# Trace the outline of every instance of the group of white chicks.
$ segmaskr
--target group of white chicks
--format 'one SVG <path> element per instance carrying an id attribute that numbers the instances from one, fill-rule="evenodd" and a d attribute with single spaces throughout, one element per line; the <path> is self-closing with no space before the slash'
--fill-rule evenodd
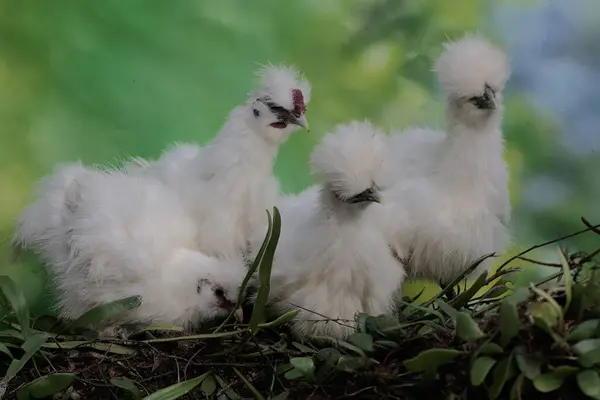
<path id="1" fill-rule="evenodd" d="M 233 109 L 221 130 L 208 146 L 176 145 L 152 163 L 138 158 L 130 160 L 123 168 L 90 168 L 78 163 L 58 166 L 38 187 L 35 200 L 21 215 L 14 239 L 16 245 L 31 249 L 41 256 L 58 291 L 57 309 L 62 318 L 74 319 L 95 306 L 134 295 L 141 295 L 141 305 L 105 325 L 109 330 L 121 324 L 176 324 L 187 328 L 234 311 L 249 261 L 258 253 L 267 229 L 266 211 L 277 205 L 281 213 L 281 234 L 272 269 L 269 304 L 277 313 L 297 308 L 301 310 L 291 324 L 295 335 L 344 337 L 354 330 L 356 313 L 375 315 L 391 312 L 402 283 L 407 276 L 449 282 L 480 257 L 503 250 L 509 240 L 508 225 L 510 210 L 506 165 L 503 158 L 502 117 L 502 92 L 511 71 L 506 54 L 480 36 L 471 34 L 447 44 L 434 67 L 446 97 L 447 131 L 416 129 L 387 135 L 368 121 L 339 125 L 324 137 L 312 153 L 310 165 L 322 182 L 296 195 L 282 195 L 272 169 L 280 145 L 299 127 L 307 128 L 306 109 L 312 87 L 294 68 L 269 66 L 260 72 L 260 85 L 243 104 Z"/>

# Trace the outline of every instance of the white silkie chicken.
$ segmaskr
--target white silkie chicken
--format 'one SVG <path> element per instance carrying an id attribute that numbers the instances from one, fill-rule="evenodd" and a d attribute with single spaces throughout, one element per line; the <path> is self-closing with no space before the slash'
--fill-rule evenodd
<path id="1" fill-rule="evenodd" d="M 270 303 L 275 312 L 283 312 L 296 308 L 302 309 L 291 325 L 295 334 L 302 337 L 325 335 L 341 339 L 356 328 L 355 314 L 361 312 L 376 315 L 392 311 L 394 298 L 405 275 L 403 268 L 392 255 L 375 214 L 366 213 L 373 203 L 379 203 L 379 189 L 377 184 L 384 169 L 385 147 L 384 136 L 369 123 L 354 122 L 336 127 L 333 133 L 327 134 L 311 155 L 312 170 L 322 178 L 323 184 L 308 189 L 297 196 L 288 197 L 281 202 L 282 231 L 276 252 L 271 276 Z"/>
<path id="2" fill-rule="evenodd" d="M 299 127 L 309 128 L 305 114 L 311 91 L 309 83 L 292 67 L 282 66 L 269 66 L 260 71 L 260 87 L 249 95 L 246 103 L 232 110 L 225 124 L 214 140 L 203 148 L 189 144 L 177 145 L 169 150 L 159 159 L 143 170 L 147 174 L 158 177 L 179 193 L 197 228 L 196 242 L 197 249 L 211 255 L 223 255 L 246 254 L 249 250 L 249 239 L 256 230 L 263 227 L 266 217 L 265 210 L 270 209 L 275 205 L 279 192 L 279 184 L 272 171 L 275 157 L 281 144 Z"/>
<path id="3" fill-rule="evenodd" d="M 210 257 L 193 250 L 196 230 L 193 222 L 185 212 L 177 195 L 161 182 L 151 177 L 135 176 L 119 171 L 105 172 L 88 169 L 78 163 L 57 167 L 54 174 L 44 180 L 38 189 L 39 198 L 22 213 L 15 236 L 15 244 L 34 250 L 46 261 L 48 271 L 58 290 L 58 310 L 61 317 L 73 320 L 95 306 L 137 294 L 142 297 L 141 305 L 117 319 L 105 323 L 108 332 L 112 332 L 115 324 L 175 324 L 188 329 L 202 321 L 229 313 L 237 302 L 239 288 L 246 272 L 241 258 L 222 259 Z"/>
<path id="4" fill-rule="evenodd" d="M 445 44 L 445 50 L 435 63 L 435 70 L 446 97 L 447 132 L 424 129 L 415 129 L 389 137 L 395 165 L 392 169 L 393 187 L 385 194 L 387 201 L 387 218 L 391 245 L 395 251 L 409 255 L 404 259 L 410 276 L 438 281 L 443 285 L 454 279 L 476 260 L 491 253 L 502 251 L 511 240 L 507 227 L 510 215 L 507 166 L 503 158 L 503 140 L 501 126 L 503 111 L 502 93 L 510 74 L 510 67 L 506 54 L 478 35 L 467 35 L 460 40 Z M 490 266 L 491 258 L 481 265 L 476 274 Z"/>

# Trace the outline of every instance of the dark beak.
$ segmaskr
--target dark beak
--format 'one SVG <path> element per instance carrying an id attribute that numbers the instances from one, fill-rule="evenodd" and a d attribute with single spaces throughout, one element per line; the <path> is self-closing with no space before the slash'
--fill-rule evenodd
<path id="1" fill-rule="evenodd" d="M 497 108 L 497 105 L 495 96 L 495 92 L 487 85 L 485 87 L 483 96 L 479 97 L 476 103 L 477 107 L 481 109 L 486 109 L 493 110 Z"/>
<path id="2" fill-rule="evenodd" d="M 347 199 L 346 202 L 355 204 L 356 203 L 372 202 L 379 203 L 381 202 L 381 198 L 378 190 L 376 187 L 372 187 L 354 196 Z"/>
<path id="3" fill-rule="evenodd" d="M 309 125 L 305 115 L 301 115 L 300 117 L 290 116 L 289 123 L 297 125 L 309 131 Z"/>

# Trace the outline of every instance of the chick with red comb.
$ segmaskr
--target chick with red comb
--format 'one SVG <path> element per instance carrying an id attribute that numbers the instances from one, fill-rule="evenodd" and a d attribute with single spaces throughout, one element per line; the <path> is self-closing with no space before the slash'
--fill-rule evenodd
<path id="1" fill-rule="evenodd" d="M 248 236 L 265 225 L 265 209 L 272 209 L 279 194 L 279 185 L 272 171 L 274 161 L 280 147 L 292 133 L 301 128 L 307 128 L 306 107 L 310 99 L 311 86 L 294 67 L 283 65 L 267 65 L 256 72 L 258 85 L 247 97 L 246 101 L 232 110 L 223 126 L 214 139 L 204 147 L 183 143 L 171 148 L 142 172 L 160 177 L 162 181 L 171 186 L 181 197 L 197 226 L 196 245 L 198 250 L 210 255 L 231 257 L 239 254 L 247 255 L 249 249 Z"/>

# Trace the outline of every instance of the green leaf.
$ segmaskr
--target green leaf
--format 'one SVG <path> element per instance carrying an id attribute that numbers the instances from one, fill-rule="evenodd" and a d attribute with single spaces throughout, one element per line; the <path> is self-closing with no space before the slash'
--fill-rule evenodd
<path id="1" fill-rule="evenodd" d="M 435 302 L 445 314 L 446 314 L 454 320 L 456 320 L 458 312 L 458 311 L 444 301 L 444 300 L 439 299 L 435 301 Z"/>
<path id="2" fill-rule="evenodd" d="M 225 396 L 232 400 L 242 400 L 241 396 L 240 396 L 228 385 L 226 383 L 220 376 L 216 375 L 214 375 L 214 377 L 218 383 L 222 390 Z"/>
<path id="3" fill-rule="evenodd" d="M 290 359 L 290 363 L 294 366 L 295 369 L 302 373 L 304 377 L 310 378 L 314 377 L 315 367 L 312 357 L 295 357 Z"/>
<path id="4" fill-rule="evenodd" d="M 511 370 L 512 364 L 512 354 L 497 363 L 492 373 L 493 377 L 491 386 L 488 389 L 488 395 L 492 400 L 497 398 L 501 393 L 507 381 L 510 377 Z"/>
<path id="5" fill-rule="evenodd" d="M 392 349 L 398 347 L 398 343 L 393 341 L 383 340 L 378 340 L 374 342 L 374 346 L 382 347 L 383 348 L 388 348 Z"/>
<path id="6" fill-rule="evenodd" d="M 487 291 L 480 297 L 483 299 L 489 299 L 498 298 L 510 290 L 506 285 L 502 284 L 503 285 L 496 285 L 491 288 Z"/>
<path id="7" fill-rule="evenodd" d="M 537 377 L 533 382 L 534 386 L 539 392 L 546 393 L 553 391 L 559 388 L 562 384 L 565 378 L 577 372 L 579 368 L 568 366 L 559 366 L 549 373 L 543 374 Z"/>
<path id="8" fill-rule="evenodd" d="M 212 375 L 208 375 L 204 380 L 201 385 L 201 390 L 206 396 L 210 396 L 215 392 L 216 388 L 216 382 Z"/>
<path id="9" fill-rule="evenodd" d="M 367 352 L 371 352 L 374 350 L 373 345 L 373 337 L 369 334 L 356 332 L 352 334 L 347 338 L 348 342 L 355 345 L 363 350 Z"/>
<path id="10" fill-rule="evenodd" d="M 471 317 L 471 316 L 464 312 L 459 312 L 456 317 L 456 335 L 465 341 L 472 341 L 480 339 L 486 336 L 481 330 L 478 325 Z"/>
<path id="11" fill-rule="evenodd" d="M 597 337 L 600 332 L 600 319 L 591 319 L 585 321 L 574 327 L 569 334 L 567 338 L 568 341 L 579 341 L 592 338 L 593 337 Z"/>
<path id="12" fill-rule="evenodd" d="M 7 329 L 0 331 L 0 337 L 5 337 L 17 339 L 21 341 L 25 341 L 25 338 L 22 333 L 14 329 Z"/>
<path id="13" fill-rule="evenodd" d="M 549 295 L 546 291 L 540 289 L 534 286 L 533 283 L 530 283 L 530 289 L 536 294 L 540 297 L 547 301 L 540 303 L 545 304 L 545 308 L 549 310 L 552 309 L 552 312 L 549 311 L 544 314 L 552 315 L 552 319 L 556 318 L 558 319 L 557 323 L 561 323 L 562 325 L 563 319 L 563 310 L 553 297 Z M 540 304 L 538 303 L 532 303 L 535 304 Z"/>
<path id="14" fill-rule="evenodd" d="M 564 282 L 563 284 L 566 298 L 565 303 L 563 309 L 566 314 L 570 306 L 572 299 L 572 284 L 573 286 L 572 278 L 570 270 L 569 265 L 560 247 L 556 247 L 559 254 L 559 258 L 562 265 L 563 271 L 563 276 Z"/>
<path id="15" fill-rule="evenodd" d="M 600 395 L 600 378 L 595 370 L 585 370 L 577 374 L 577 382 L 580 389 L 584 394 L 590 397 L 594 398 L 598 398 Z"/>
<path id="16" fill-rule="evenodd" d="M 285 373 L 284 376 L 287 380 L 295 380 L 301 378 L 305 377 L 304 376 L 302 372 L 294 368 Z"/>
<path id="17" fill-rule="evenodd" d="M 307 346 L 297 342 L 292 342 L 292 345 L 298 349 L 300 351 L 304 353 L 317 353 L 317 351 Z"/>
<path id="18" fill-rule="evenodd" d="M 42 344 L 42 348 L 61 349 L 86 348 L 89 348 L 110 353 L 124 355 L 129 355 L 137 353 L 137 350 L 133 348 L 127 347 L 113 343 L 96 342 L 90 341 L 67 341 L 65 342 L 50 342 Z"/>
<path id="19" fill-rule="evenodd" d="M 25 352 L 21 359 L 14 359 L 10 364 L 6 373 L 5 378 L 6 382 L 10 381 L 25 365 L 33 355 L 37 352 L 50 336 L 49 334 L 43 333 L 38 334 L 33 334 L 29 336 L 29 337 L 22 346 Z"/>
<path id="20" fill-rule="evenodd" d="M 434 316 L 440 320 L 440 322 L 444 323 L 446 319 L 443 314 L 436 310 L 431 307 L 422 305 L 417 305 L 410 303 L 405 302 L 401 300 L 397 300 L 397 304 L 404 305 L 408 309 L 412 309 L 413 313 L 406 316 L 406 318 L 418 312 L 422 312 L 425 315 L 429 315 Z M 434 302 L 430 300 L 426 302 L 430 304 Z"/>
<path id="21" fill-rule="evenodd" d="M 522 386 L 524 382 L 524 375 L 522 374 L 518 374 L 520 375 L 516 378 L 510 393 L 510 400 L 521 400 L 522 398 Z"/>
<path id="22" fill-rule="evenodd" d="M 2 343 L 0 343 L 0 352 L 1 352 L 7 355 L 12 359 L 14 358 L 12 354 L 6 345 Z"/>
<path id="23" fill-rule="evenodd" d="M 497 361 L 494 359 L 486 356 L 482 356 L 475 360 L 471 367 L 470 374 L 470 381 L 473 386 L 477 386 L 481 385 L 484 381 L 487 375 Z"/>
<path id="24" fill-rule="evenodd" d="M 376 332 L 383 336 L 390 337 L 394 337 L 402 332 L 402 328 L 398 318 L 388 315 L 383 314 L 376 317 L 368 317 L 365 322 L 366 326 L 370 326 L 369 321 L 374 321 L 371 323 L 374 323 Z"/>
<path id="25" fill-rule="evenodd" d="M 512 389 L 510 391 L 510 400 L 521 400 L 522 398 L 521 394 L 523 390 L 523 383 L 525 379 L 525 377 L 523 374 L 519 374 L 515 380 L 515 384 L 514 382 Z"/>
<path id="26" fill-rule="evenodd" d="M 540 302 L 534 302 L 529 305 L 529 313 L 534 321 L 535 325 L 547 332 L 551 333 L 553 328 L 559 323 L 560 317 L 557 313 L 555 307 L 546 301 Z"/>
<path id="27" fill-rule="evenodd" d="M 19 388 L 16 395 L 18 400 L 27 400 L 31 398 L 44 398 L 49 397 L 64 390 L 71 385 L 75 378 L 75 374 L 71 373 L 55 373 L 49 375 L 43 376 L 32 381 Z"/>
<path id="28" fill-rule="evenodd" d="M 589 368 L 598 363 L 600 363 L 600 339 L 587 339 L 579 342 L 572 346 L 573 353 L 578 356 L 578 359 L 581 365 L 587 368 Z"/>
<path id="29" fill-rule="evenodd" d="M 525 301 L 528 300 L 531 295 L 529 288 L 525 287 L 519 287 L 510 295 L 506 297 L 503 301 L 507 301 L 516 306 Z"/>
<path id="30" fill-rule="evenodd" d="M 203 380 L 207 377 L 209 373 L 207 372 L 195 378 L 174 384 L 165 388 L 159 390 L 143 398 L 143 400 L 172 400 L 177 399 L 183 396 L 188 393 L 196 387 L 203 382 Z"/>
<path id="31" fill-rule="evenodd" d="M 276 319 L 270 322 L 266 323 L 263 323 L 256 325 L 260 328 L 276 327 L 277 326 L 282 325 L 294 319 L 298 314 L 301 310 L 299 309 L 295 309 L 290 311 L 289 311 L 284 314 L 280 316 Z"/>
<path id="32" fill-rule="evenodd" d="M 264 245 L 264 251 L 259 253 L 253 262 L 258 266 L 260 285 L 249 324 L 249 329 L 256 334 L 258 324 L 265 321 L 265 310 L 269 295 L 271 270 L 276 249 L 280 235 L 281 229 L 281 217 L 278 209 L 274 206 L 273 211 L 273 220 L 268 210 L 267 212 L 269 227 L 265 240 Z M 261 252 L 263 249 L 261 246 Z"/>
<path id="33" fill-rule="evenodd" d="M 132 380 L 126 377 L 119 377 L 110 379 L 110 383 L 114 386 L 119 388 L 129 393 L 133 399 L 137 400 L 142 397 L 142 393 L 136 385 Z"/>
<path id="34" fill-rule="evenodd" d="M 270 400 L 286 400 L 289 396 L 290 392 L 289 391 L 285 391 L 271 398 Z"/>
<path id="35" fill-rule="evenodd" d="M 319 367 L 315 375 L 317 380 L 319 381 L 325 378 L 328 373 L 335 368 L 339 360 L 342 356 L 338 350 L 334 348 L 324 348 L 319 350 L 315 357 L 319 363 Z"/>
<path id="36" fill-rule="evenodd" d="M 132 296 L 100 305 L 93 308 L 86 312 L 73 322 L 72 327 L 84 327 L 95 326 L 110 318 L 123 314 L 123 313 L 139 306 L 142 300 L 140 296 Z"/>
<path id="37" fill-rule="evenodd" d="M 24 294 L 10 277 L 6 275 L 0 275 L 0 290 L 14 311 L 20 326 L 22 334 L 26 337 L 29 335 L 30 327 L 30 322 L 29 311 Z"/>
<path id="38" fill-rule="evenodd" d="M 541 362 L 540 362 L 529 357 L 524 354 L 517 353 L 515 356 L 516 362 L 520 370 L 524 375 L 526 377 L 530 380 L 535 380 L 541 373 Z"/>
<path id="39" fill-rule="evenodd" d="M 466 290 L 460 294 L 449 303 L 449 305 L 458 310 L 465 306 L 477 293 L 486 283 L 488 273 L 485 270 L 470 287 Z"/>
<path id="40" fill-rule="evenodd" d="M 423 351 L 415 357 L 404 361 L 403 363 L 410 372 L 430 372 L 435 373 L 440 366 L 451 363 L 460 353 L 456 350 L 452 349 L 438 348 L 433 348 Z"/>
<path id="41" fill-rule="evenodd" d="M 504 346 L 508 344 L 512 338 L 514 338 L 518 333 L 520 329 L 520 321 L 516 305 L 512 301 L 503 300 L 500 305 L 500 326 L 501 342 Z"/>
<path id="42" fill-rule="evenodd" d="M 358 357 L 345 355 L 340 357 L 336 366 L 339 370 L 352 373 L 367 367 L 371 365 L 372 363 L 369 358 L 363 357 Z"/>
<path id="43" fill-rule="evenodd" d="M 493 342 L 488 342 L 484 344 L 478 349 L 478 354 L 483 355 L 491 355 L 502 354 L 504 351 L 502 347 L 497 344 Z"/>
<path id="44" fill-rule="evenodd" d="M 327 341 L 332 343 L 338 347 L 342 347 L 364 357 L 366 355 L 364 351 L 358 347 L 345 341 L 341 340 L 328 336 L 314 336 L 313 338 L 316 340 L 320 340 Z"/>

